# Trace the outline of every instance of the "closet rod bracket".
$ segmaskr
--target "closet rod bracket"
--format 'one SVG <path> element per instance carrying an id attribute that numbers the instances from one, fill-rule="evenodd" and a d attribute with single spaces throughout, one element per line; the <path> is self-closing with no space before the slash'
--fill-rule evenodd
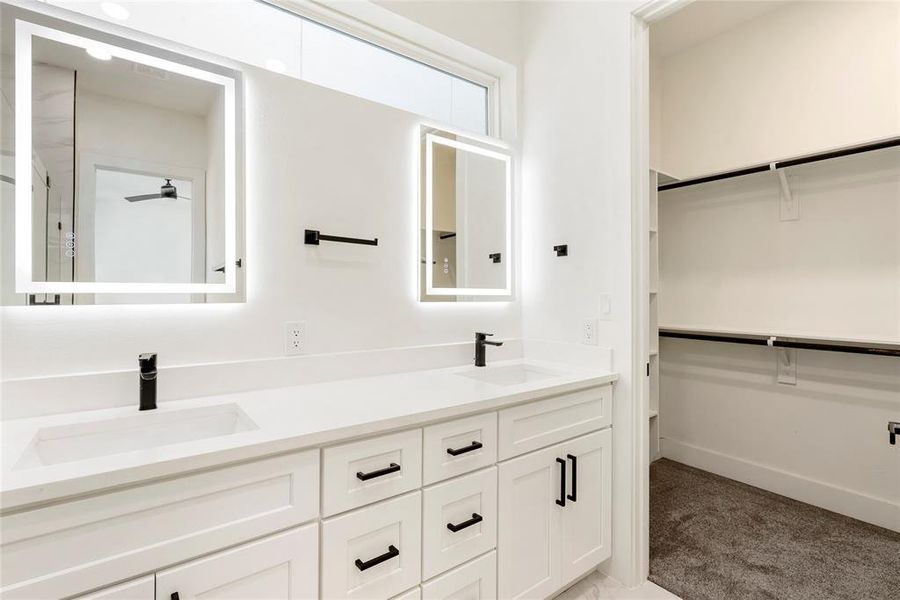
<path id="1" fill-rule="evenodd" d="M 776 173 L 779 180 L 780 188 L 780 201 L 779 205 L 780 219 L 782 221 L 798 220 L 800 216 L 800 208 L 799 201 L 792 192 L 786 171 L 778 167 L 777 163 L 774 162 L 769 165 L 770 170 Z"/>

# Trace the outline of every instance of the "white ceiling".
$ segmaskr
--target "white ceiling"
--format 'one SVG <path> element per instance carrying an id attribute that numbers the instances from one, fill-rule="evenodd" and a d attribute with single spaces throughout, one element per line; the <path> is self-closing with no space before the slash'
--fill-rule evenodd
<path id="1" fill-rule="evenodd" d="M 650 49 L 653 56 L 664 57 L 684 50 L 712 38 L 741 24 L 794 3 L 786 0 L 698 0 L 651 26 Z"/>

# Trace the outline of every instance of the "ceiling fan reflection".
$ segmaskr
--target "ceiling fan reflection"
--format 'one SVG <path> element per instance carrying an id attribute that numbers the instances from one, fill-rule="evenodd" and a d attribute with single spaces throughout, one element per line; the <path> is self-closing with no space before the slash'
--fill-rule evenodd
<path id="1" fill-rule="evenodd" d="M 155 199 L 167 199 L 174 200 L 179 199 L 190 200 L 190 197 L 178 196 L 176 187 L 171 183 L 171 179 L 166 178 L 164 183 L 160 188 L 159 192 L 155 193 L 131 196 L 126 196 L 125 199 L 129 202 L 137 202 Z"/>

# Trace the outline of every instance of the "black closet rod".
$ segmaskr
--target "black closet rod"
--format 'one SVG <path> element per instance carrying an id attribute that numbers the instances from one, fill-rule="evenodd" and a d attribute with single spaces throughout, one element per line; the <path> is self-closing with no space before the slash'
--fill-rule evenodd
<path id="1" fill-rule="evenodd" d="M 855 342 L 828 341 L 804 338 L 737 334 L 722 334 L 707 332 L 659 329 L 659 337 L 665 337 L 740 344 L 756 345 L 826 351 L 900 357 L 900 344 L 890 344 Z"/>
<path id="2" fill-rule="evenodd" d="M 900 137 L 895 137 L 886 140 L 858 145 L 845 148 L 778 161 L 768 164 L 758 165 L 696 178 L 679 181 L 658 185 L 657 190 L 662 191 L 680 188 L 758 173 L 790 167 L 842 157 L 900 146 Z"/>

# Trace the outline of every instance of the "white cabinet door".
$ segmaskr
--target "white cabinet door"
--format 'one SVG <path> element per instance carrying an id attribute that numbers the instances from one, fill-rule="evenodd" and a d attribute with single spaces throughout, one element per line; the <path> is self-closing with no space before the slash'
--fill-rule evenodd
<path id="1" fill-rule="evenodd" d="M 78 596 L 76 600 L 153 600 L 155 592 L 155 580 L 153 575 L 149 575 L 144 577 L 111 587 L 83 596 Z"/>
<path id="2" fill-rule="evenodd" d="M 561 465 L 556 462 L 561 447 L 552 447 L 513 459 L 499 465 L 499 516 L 498 555 L 499 563 L 498 580 L 499 584 L 498 597 L 507 600 L 519 598 L 545 598 L 557 590 L 561 583 L 560 560 L 561 507 L 555 502 L 559 498 Z"/>
<path id="3" fill-rule="evenodd" d="M 567 462 L 567 495 L 566 506 L 560 510 L 562 517 L 562 585 L 569 583 L 594 568 L 611 555 L 610 537 L 611 525 L 611 430 L 607 429 L 572 440 L 561 445 L 564 450 L 562 456 Z"/>
<path id="4" fill-rule="evenodd" d="M 156 574 L 156 600 L 191 600 L 200 598 L 207 600 L 302 600 L 318 598 L 318 525 L 314 524 L 274 535 L 161 572 Z"/>

